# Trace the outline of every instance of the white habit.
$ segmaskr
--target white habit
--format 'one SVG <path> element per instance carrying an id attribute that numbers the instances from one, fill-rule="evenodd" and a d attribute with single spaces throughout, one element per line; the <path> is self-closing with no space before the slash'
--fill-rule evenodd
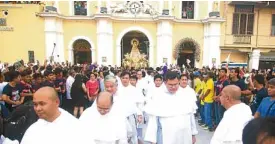
<path id="1" fill-rule="evenodd" d="M 145 107 L 145 111 L 149 116 L 149 120 L 147 129 L 145 137 L 145 141 L 156 143 L 157 139 L 157 133 L 158 123 L 156 119 L 158 118 L 162 128 L 162 144 L 192 144 L 192 135 L 196 135 L 198 132 L 195 126 L 194 114 L 196 111 L 197 107 L 193 97 L 186 91 L 181 88 L 180 87 L 175 94 L 171 94 L 167 89 L 165 85 L 162 85 L 161 89 L 152 93 L 151 92 L 152 96 L 147 96 L 153 98 Z"/>
<path id="2" fill-rule="evenodd" d="M 81 126 L 85 131 L 86 129 L 85 135 L 86 137 L 91 138 L 95 140 L 96 144 L 127 144 L 127 121 L 124 115 L 118 111 L 117 111 L 116 107 L 113 106 L 110 111 L 106 115 L 102 115 L 98 112 L 97 108 L 92 106 L 84 111 L 79 120 L 80 120 Z"/>
<path id="3" fill-rule="evenodd" d="M 21 144 L 74 144 L 78 143 L 89 144 L 84 142 L 83 141 L 83 137 L 81 129 L 79 129 L 80 125 L 78 120 L 66 111 L 62 109 L 59 109 L 61 113 L 59 117 L 54 120 L 53 122 L 49 122 L 45 120 L 41 119 L 40 119 L 29 127 L 25 133 L 23 138 L 21 142 Z M 93 141 L 88 143 L 90 144 L 94 144 Z"/>
<path id="4" fill-rule="evenodd" d="M 243 103 L 241 103 L 233 106 L 226 110 L 223 117 L 216 130 L 211 140 L 211 144 L 225 144 L 229 143 L 236 144 L 242 144 L 242 135 L 243 129 L 248 122 L 253 118 L 252 115 L 252 113 L 250 107 Z"/>
<path id="5" fill-rule="evenodd" d="M 130 144 L 136 144 L 138 143 L 137 132 L 137 116 L 142 114 L 144 102 L 144 97 L 139 89 L 129 84 L 129 85 L 125 87 L 126 86 L 121 85 L 118 89 L 116 101 L 116 105 L 119 106 L 120 106 L 121 111 L 124 111 L 125 118 L 127 118 L 128 122 L 131 126 L 132 131 L 132 135 L 130 140 Z"/>

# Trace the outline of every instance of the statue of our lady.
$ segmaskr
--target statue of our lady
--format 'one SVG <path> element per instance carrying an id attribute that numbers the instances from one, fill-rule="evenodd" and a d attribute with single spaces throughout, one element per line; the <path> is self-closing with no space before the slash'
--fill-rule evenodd
<path id="1" fill-rule="evenodd" d="M 138 39 L 134 38 L 131 40 L 131 42 L 132 48 L 130 53 L 130 57 L 132 57 L 134 62 L 138 62 L 140 58 L 141 55 L 139 49 L 138 50 L 139 43 Z"/>

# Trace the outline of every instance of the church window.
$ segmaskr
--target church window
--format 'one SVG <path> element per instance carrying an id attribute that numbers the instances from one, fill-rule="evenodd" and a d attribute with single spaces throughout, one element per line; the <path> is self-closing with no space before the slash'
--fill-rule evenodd
<path id="1" fill-rule="evenodd" d="M 182 18 L 185 19 L 194 19 L 194 1 L 183 1 L 182 4 L 182 11 L 181 15 L 182 13 Z"/>
<path id="2" fill-rule="evenodd" d="M 87 14 L 87 1 L 74 1 L 74 15 L 82 15 L 86 16 Z"/>

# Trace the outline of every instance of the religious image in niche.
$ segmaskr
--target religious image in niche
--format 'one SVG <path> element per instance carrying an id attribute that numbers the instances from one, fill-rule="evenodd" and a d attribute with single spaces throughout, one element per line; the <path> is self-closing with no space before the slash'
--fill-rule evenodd
<path id="1" fill-rule="evenodd" d="M 136 68 L 147 67 L 148 65 L 147 55 L 143 53 L 141 53 L 139 48 L 140 44 L 139 40 L 135 38 L 133 38 L 130 43 L 132 47 L 130 53 L 126 53 L 124 56 L 125 58 L 123 60 L 123 65 L 127 67 L 134 67 Z"/>
<path id="2" fill-rule="evenodd" d="M 140 57 L 141 56 L 140 53 L 138 46 L 139 46 L 139 41 L 138 40 L 134 38 L 134 39 L 131 40 L 132 49 L 131 50 L 130 56 L 133 58 L 134 62 L 138 62 L 138 60 Z"/>

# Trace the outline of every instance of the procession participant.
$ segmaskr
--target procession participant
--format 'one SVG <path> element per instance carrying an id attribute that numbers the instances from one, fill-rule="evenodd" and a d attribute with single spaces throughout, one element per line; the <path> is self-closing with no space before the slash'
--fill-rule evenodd
<path id="1" fill-rule="evenodd" d="M 145 140 L 153 143 L 162 144 L 189 144 L 194 143 L 192 139 L 192 135 L 196 133 L 192 127 L 192 122 L 190 121 L 195 121 L 193 116 L 196 109 L 196 104 L 192 97 L 187 97 L 182 89 L 179 89 L 179 80 L 177 72 L 172 71 L 168 71 L 165 78 L 165 85 L 159 90 L 152 93 L 152 99 L 145 107 L 145 112 L 149 115 L 149 119 L 148 126 L 146 131 Z"/>
<path id="2" fill-rule="evenodd" d="M 113 107 L 114 107 L 118 108 L 121 114 L 128 120 L 126 124 L 125 124 L 126 126 L 129 122 L 131 125 L 131 127 L 136 127 L 131 129 L 133 130 L 128 130 L 127 133 L 128 138 L 131 140 L 130 144 L 136 144 L 137 142 L 137 135 L 136 124 L 136 120 L 141 121 L 142 117 L 139 113 L 140 113 L 136 103 L 135 104 L 135 100 L 140 100 L 134 95 L 132 94 L 137 93 L 133 87 L 125 88 L 121 86 L 118 89 L 118 85 L 116 77 L 111 75 L 107 75 L 104 80 L 105 90 L 108 92 L 112 93 L 114 101 Z M 138 119 L 134 118 L 134 114 L 140 115 L 138 117 Z M 96 103 L 91 107 L 97 108 L 97 104 Z M 128 87 L 129 85 L 129 77 L 128 79 Z M 122 82 L 125 84 L 127 84 L 127 82 Z"/>
<path id="3" fill-rule="evenodd" d="M 131 142 L 132 144 L 136 144 L 137 142 L 138 135 L 136 129 L 137 131 L 137 125 L 139 125 L 141 124 L 143 120 L 142 113 L 143 113 L 144 97 L 140 91 L 135 87 L 130 84 L 130 73 L 129 73 L 125 71 L 121 73 L 120 77 L 121 81 L 121 85 L 119 88 L 121 98 L 120 99 L 120 100 L 124 106 L 125 105 L 127 108 L 125 108 L 126 112 L 126 116 L 128 120 L 128 121 L 131 125 L 132 129 L 134 129 L 133 134 L 134 134 L 132 138 L 131 137 Z M 142 133 L 141 132 L 139 136 L 142 137 Z"/>
<path id="4" fill-rule="evenodd" d="M 130 84 L 135 87 L 136 87 L 137 81 L 138 80 L 136 76 L 137 75 L 131 75 L 130 78 Z"/>
<path id="5" fill-rule="evenodd" d="M 143 74 L 141 70 L 140 70 L 136 72 L 138 73 L 136 74 L 138 79 L 137 82 L 136 87 L 144 94 L 142 95 L 146 95 L 147 90 L 148 86 L 148 80 L 147 82 L 145 78 L 143 78 Z"/>
<path id="6" fill-rule="evenodd" d="M 253 118 L 252 113 L 249 106 L 241 102 L 241 90 L 238 86 L 232 85 L 227 85 L 222 91 L 219 98 L 222 106 L 224 106 L 226 110 L 223 117 L 218 126 L 211 140 L 211 144 L 232 143 L 241 144 L 242 142 L 242 135 L 243 129 L 248 122 Z"/>
<path id="7" fill-rule="evenodd" d="M 187 74 L 182 74 L 180 77 L 180 88 L 178 89 L 182 89 L 184 94 L 185 94 L 185 96 L 189 97 L 194 100 L 193 101 L 195 104 L 197 101 L 196 93 L 195 93 L 194 89 L 191 88 L 189 84 L 188 86 L 188 81 L 189 79 Z M 196 124 L 194 116 L 195 115 L 191 115 L 191 120 L 192 136 L 192 140 L 194 144 L 196 141 L 196 137 L 194 136 L 198 134 L 198 132 L 196 126 Z M 196 104 L 195 107 L 196 105 L 195 109 L 197 109 L 198 108 Z M 194 114 L 197 112 L 195 110 Z"/>
<path id="8" fill-rule="evenodd" d="M 96 100 L 96 102 L 97 108 L 91 107 L 87 109 L 86 109 L 79 119 L 82 127 L 88 130 L 89 130 L 86 134 L 87 137 L 92 137 L 95 141 L 95 143 L 100 144 L 104 144 L 108 143 L 113 144 L 127 144 L 127 136 L 126 119 L 124 115 L 115 108 L 117 107 L 113 107 L 113 97 L 111 93 L 107 92 L 100 92 Z"/>
<path id="9" fill-rule="evenodd" d="M 86 144 L 81 140 L 85 139 L 81 137 L 82 133 L 79 129 L 79 121 L 67 112 L 59 107 L 60 99 L 59 101 L 58 95 L 54 88 L 48 87 L 44 87 L 35 92 L 33 97 L 34 109 L 39 118 L 38 121 L 33 124 L 27 129 L 21 142 L 21 144 L 62 144 L 60 143 L 72 144 L 81 143 Z"/>
<path id="10" fill-rule="evenodd" d="M 152 94 L 150 93 L 154 93 L 153 92 L 158 90 L 160 87 L 161 89 L 161 87 L 163 83 L 163 79 L 162 75 L 158 74 L 154 76 L 154 85 L 153 86 L 148 88 L 148 91 L 145 97 L 145 103 L 149 103 L 147 102 L 151 100 L 151 98 Z"/>

